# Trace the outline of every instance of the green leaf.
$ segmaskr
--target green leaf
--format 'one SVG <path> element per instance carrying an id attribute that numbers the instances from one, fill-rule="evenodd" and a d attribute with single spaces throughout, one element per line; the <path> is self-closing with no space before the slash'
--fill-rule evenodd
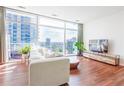
<path id="1" fill-rule="evenodd" d="M 86 49 L 83 42 L 76 42 L 75 45 L 79 51 L 85 51 Z"/>
<path id="2" fill-rule="evenodd" d="M 20 51 L 22 54 L 28 54 L 30 52 L 31 48 L 32 47 L 26 45 L 25 47 L 24 45 L 23 49 L 22 47 Z"/>

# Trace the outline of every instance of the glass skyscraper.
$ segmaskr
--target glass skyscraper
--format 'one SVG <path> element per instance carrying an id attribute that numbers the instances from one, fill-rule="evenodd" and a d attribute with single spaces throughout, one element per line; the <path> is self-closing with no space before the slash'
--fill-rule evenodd
<path id="1" fill-rule="evenodd" d="M 8 52 L 9 59 L 16 59 L 20 58 L 20 56 L 19 49 L 25 45 L 27 45 L 28 43 L 28 45 L 33 42 L 34 42 L 35 34 L 36 26 L 32 24 L 31 23 L 31 18 L 27 16 L 19 15 L 12 14 L 10 13 L 6 13 L 7 27 L 6 27 L 8 35 L 8 40 L 6 41 L 10 44 L 8 44 L 9 50 L 9 54 Z"/>

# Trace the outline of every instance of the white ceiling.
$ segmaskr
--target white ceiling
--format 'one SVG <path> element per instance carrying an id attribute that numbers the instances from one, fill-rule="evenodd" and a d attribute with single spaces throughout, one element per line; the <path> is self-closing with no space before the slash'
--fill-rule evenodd
<path id="1" fill-rule="evenodd" d="M 46 15 L 45 16 L 57 18 L 69 21 L 76 22 L 76 20 L 81 20 L 77 22 L 79 23 L 83 23 L 91 21 L 95 19 L 100 18 L 107 16 L 112 15 L 121 11 L 124 11 L 124 6 L 25 6 L 24 5 L 25 9 L 17 7 L 8 7 L 11 8 L 17 9 L 30 12 L 42 15 Z M 58 15 L 56 16 L 52 16 L 53 14 Z"/>

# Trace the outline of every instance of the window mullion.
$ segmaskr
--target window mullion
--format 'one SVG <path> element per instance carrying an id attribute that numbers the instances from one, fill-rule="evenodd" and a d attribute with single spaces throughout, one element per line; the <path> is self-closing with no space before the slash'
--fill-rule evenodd
<path id="1" fill-rule="evenodd" d="M 64 55 L 66 55 L 66 23 L 64 21 Z"/>

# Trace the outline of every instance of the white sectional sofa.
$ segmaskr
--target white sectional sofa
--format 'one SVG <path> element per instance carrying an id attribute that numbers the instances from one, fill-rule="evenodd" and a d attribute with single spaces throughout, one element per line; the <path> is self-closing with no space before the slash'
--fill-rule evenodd
<path id="1" fill-rule="evenodd" d="M 61 57 L 63 56 L 63 54 L 59 52 L 55 52 L 43 47 L 38 48 L 40 47 L 33 49 L 32 49 L 30 53 L 30 59 L 35 59 L 40 58 L 44 59 L 42 58 L 48 58 Z"/>
<path id="2" fill-rule="evenodd" d="M 54 86 L 61 85 L 65 83 L 68 83 L 69 79 L 70 68 L 69 59 L 67 58 L 61 57 L 57 57 L 59 58 L 55 58 L 39 59 L 31 60 L 29 66 L 29 85 L 36 86 Z"/>

